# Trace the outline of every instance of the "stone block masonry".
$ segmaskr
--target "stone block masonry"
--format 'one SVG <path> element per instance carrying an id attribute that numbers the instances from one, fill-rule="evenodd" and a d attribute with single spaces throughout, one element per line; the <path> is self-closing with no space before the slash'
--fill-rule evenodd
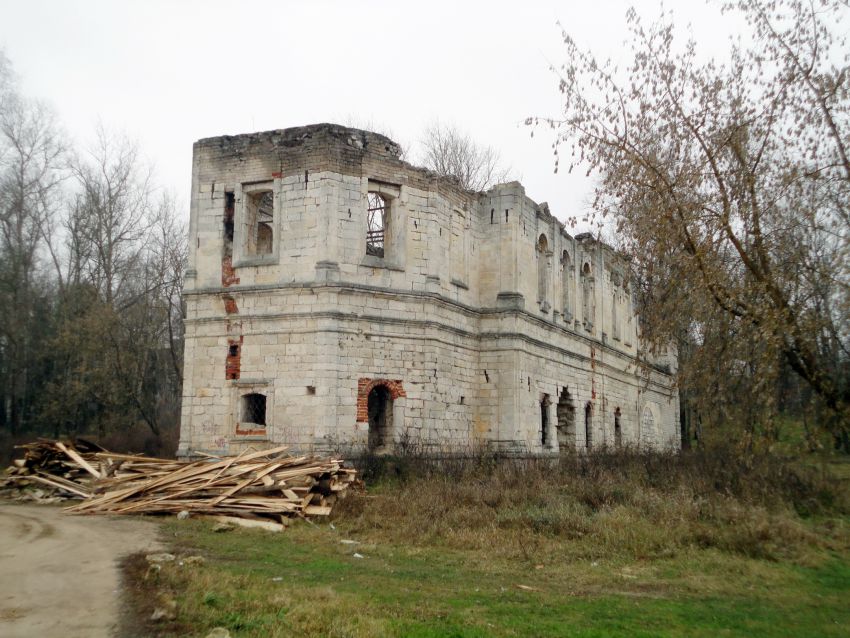
<path id="1" fill-rule="evenodd" d="M 571 236 L 543 203 L 532 202 L 518 182 L 498 185 L 485 192 L 464 192 L 455 182 L 399 160 L 399 146 L 382 135 L 327 123 L 297 128 L 200 140 L 194 145 L 189 262 L 186 274 L 186 345 L 179 454 L 236 453 L 247 447 L 288 443 L 298 450 L 318 452 L 353 446 L 386 453 L 402 440 L 442 452 L 480 448 L 545 455 L 572 454 L 600 446 L 678 447 L 678 397 L 673 380 L 677 357 L 672 351 L 650 359 L 641 349 L 627 260 L 589 235 Z"/>

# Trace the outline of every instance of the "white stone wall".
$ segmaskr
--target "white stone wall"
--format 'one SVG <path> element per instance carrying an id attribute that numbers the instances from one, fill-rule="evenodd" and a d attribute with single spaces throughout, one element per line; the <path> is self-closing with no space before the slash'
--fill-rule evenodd
<path id="1" fill-rule="evenodd" d="M 187 285 L 186 355 L 180 453 L 238 451 L 250 445 L 289 443 L 302 450 L 367 445 L 368 425 L 357 411 L 364 380 L 382 379 L 397 382 L 391 430 L 394 439 L 444 451 L 480 447 L 549 454 L 586 450 L 585 405 L 591 405 L 590 429 L 594 446 L 614 444 L 614 412 L 619 408 L 623 443 L 657 447 L 678 447 L 678 401 L 671 377 L 658 371 L 645 375 L 635 364 L 638 342 L 626 281 L 627 269 L 612 250 L 588 237 L 571 237 L 546 207 L 530 200 L 518 182 L 498 186 L 485 193 L 469 193 L 397 159 L 397 146 L 382 136 L 328 124 L 259 134 L 203 140 L 195 144 Z M 274 192 L 273 251 L 266 255 L 247 254 L 246 193 L 267 186 Z M 366 196 L 370 189 L 392 194 L 384 259 L 365 254 Z M 575 438 L 570 450 L 558 449 L 558 398 L 566 386 L 575 407 Z M 266 427 L 246 426 L 240 410 L 240 397 L 248 392 L 266 396 Z M 227 198 L 232 197 L 234 233 L 230 271 L 225 265 Z M 590 267 L 593 322 L 583 311 L 582 267 Z M 548 394 L 548 442 L 543 445 L 541 399 Z M 546 252 L 538 249 L 540 234 L 546 235 Z M 667 354 L 664 362 L 675 368 L 675 354 Z"/>

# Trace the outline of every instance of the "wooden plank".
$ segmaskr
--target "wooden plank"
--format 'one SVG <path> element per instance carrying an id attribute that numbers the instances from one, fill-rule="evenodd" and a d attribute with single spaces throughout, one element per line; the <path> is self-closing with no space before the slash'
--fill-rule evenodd
<path id="1" fill-rule="evenodd" d="M 55 481 L 39 475 L 31 475 L 26 478 L 43 483 L 62 490 L 77 494 L 85 498 L 89 498 L 90 495 L 77 488 L 61 484 Z"/>
<path id="2" fill-rule="evenodd" d="M 212 500 L 210 504 L 215 505 L 220 502 L 225 498 L 235 493 L 239 490 L 245 487 L 256 480 L 260 479 L 270 473 L 280 468 L 280 464 L 272 464 L 256 475 L 240 483 L 226 491 L 222 495 L 217 498 Z"/>
<path id="3" fill-rule="evenodd" d="M 90 473 L 98 479 L 102 478 L 101 474 L 96 470 L 75 451 L 72 449 L 68 448 L 62 443 L 57 441 L 55 446 L 76 462 L 81 467 Z"/>
<path id="4" fill-rule="evenodd" d="M 204 517 L 220 522 L 232 524 L 248 528 L 254 528 L 274 532 L 280 532 L 285 531 L 286 526 L 280 523 L 269 521 L 228 516 L 216 515 Z"/>

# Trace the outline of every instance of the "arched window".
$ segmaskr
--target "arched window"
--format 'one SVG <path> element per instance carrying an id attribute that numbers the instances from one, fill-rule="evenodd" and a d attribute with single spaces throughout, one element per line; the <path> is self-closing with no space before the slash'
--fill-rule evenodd
<path id="1" fill-rule="evenodd" d="M 594 282 L 590 265 L 589 263 L 584 263 L 582 270 L 582 304 L 583 320 L 585 327 L 588 331 L 592 331 L 595 320 L 595 305 Z"/>
<path id="2" fill-rule="evenodd" d="M 571 396 L 566 386 L 561 391 L 556 409 L 558 442 L 560 450 L 574 450 L 576 446 L 575 409 Z"/>
<path id="3" fill-rule="evenodd" d="M 544 394 L 541 399 L 540 404 L 541 430 L 541 445 L 545 448 L 551 446 L 551 437 L 549 417 L 549 407 L 551 404 L 550 394 Z"/>
<path id="4" fill-rule="evenodd" d="M 562 274 L 562 301 L 563 305 L 562 309 L 564 320 L 568 322 L 572 321 L 573 317 L 574 271 L 571 259 L 569 253 L 565 250 L 562 254 L 561 260 Z"/>
<path id="5" fill-rule="evenodd" d="M 392 445 L 393 405 L 393 399 L 389 388 L 384 385 L 376 385 L 369 393 L 367 400 L 368 422 L 368 447 L 371 452 L 385 452 Z"/>
<path id="6" fill-rule="evenodd" d="M 620 340 L 621 336 L 620 332 L 619 317 L 618 307 L 620 302 L 619 300 L 619 296 L 616 290 L 615 290 L 612 296 L 612 335 L 615 340 Z"/>
<path id="7" fill-rule="evenodd" d="M 618 449 L 622 447 L 622 438 L 621 415 L 621 411 L 619 407 L 617 407 L 614 412 L 614 437 L 615 447 Z"/>
<path id="8" fill-rule="evenodd" d="M 549 257 L 549 252 L 548 241 L 544 233 L 539 236 L 536 248 L 538 264 L 538 301 L 543 311 L 547 313 L 549 305 L 548 303 Z"/>
<path id="9" fill-rule="evenodd" d="M 589 452 L 592 448 L 593 444 L 592 417 L 593 409 L 591 403 L 587 401 L 585 408 L 585 438 L 586 448 Z"/>

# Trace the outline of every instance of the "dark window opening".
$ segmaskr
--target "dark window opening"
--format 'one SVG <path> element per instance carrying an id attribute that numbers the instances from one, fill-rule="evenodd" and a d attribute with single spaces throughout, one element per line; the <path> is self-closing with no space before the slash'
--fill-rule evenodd
<path id="1" fill-rule="evenodd" d="M 621 412 L 619 407 L 615 409 L 614 416 L 614 433 L 615 447 L 619 449 L 622 447 L 622 440 L 621 417 Z"/>
<path id="2" fill-rule="evenodd" d="M 557 432 L 559 449 L 575 449 L 575 408 L 567 388 L 565 386 L 560 395 L 556 409 L 557 423 Z"/>
<path id="3" fill-rule="evenodd" d="M 264 426 L 266 425 L 266 396 L 258 393 L 253 393 L 242 396 L 242 422 L 247 423 Z"/>
<path id="4" fill-rule="evenodd" d="M 234 223 L 235 201 L 235 194 L 230 190 L 225 193 L 225 207 L 223 223 L 224 233 L 224 240 L 223 253 L 226 258 L 232 256 L 232 247 L 234 236 Z"/>
<path id="5" fill-rule="evenodd" d="M 587 450 L 591 449 L 593 445 L 592 424 L 592 406 L 590 402 L 588 402 L 585 407 L 585 430 L 586 446 Z"/>
<path id="6" fill-rule="evenodd" d="M 541 434 L 541 443 L 544 448 L 550 445 L 550 436 L 549 409 L 551 402 L 549 394 L 544 394 L 540 402 Z"/>
<path id="7" fill-rule="evenodd" d="M 370 452 L 382 452 L 386 450 L 391 441 L 391 432 L 393 417 L 393 401 L 389 389 L 384 386 L 377 386 L 370 391 L 367 401 L 368 422 L 369 426 L 368 435 L 368 447 Z"/>
<path id="8" fill-rule="evenodd" d="M 387 201 L 383 196 L 376 192 L 370 191 L 367 195 L 367 221 L 366 254 L 382 258 L 385 256 L 385 234 L 387 223 Z"/>
<path id="9" fill-rule="evenodd" d="M 315 386 L 307 386 L 306 388 L 308 396 L 309 395 L 314 395 L 316 394 L 316 390 Z"/>
<path id="10" fill-rule="evenodd" d="M 228 356 L 234 357 L 239 355 L 239 346 L 235 344 L 231 344 L 229 347 Z"/>

